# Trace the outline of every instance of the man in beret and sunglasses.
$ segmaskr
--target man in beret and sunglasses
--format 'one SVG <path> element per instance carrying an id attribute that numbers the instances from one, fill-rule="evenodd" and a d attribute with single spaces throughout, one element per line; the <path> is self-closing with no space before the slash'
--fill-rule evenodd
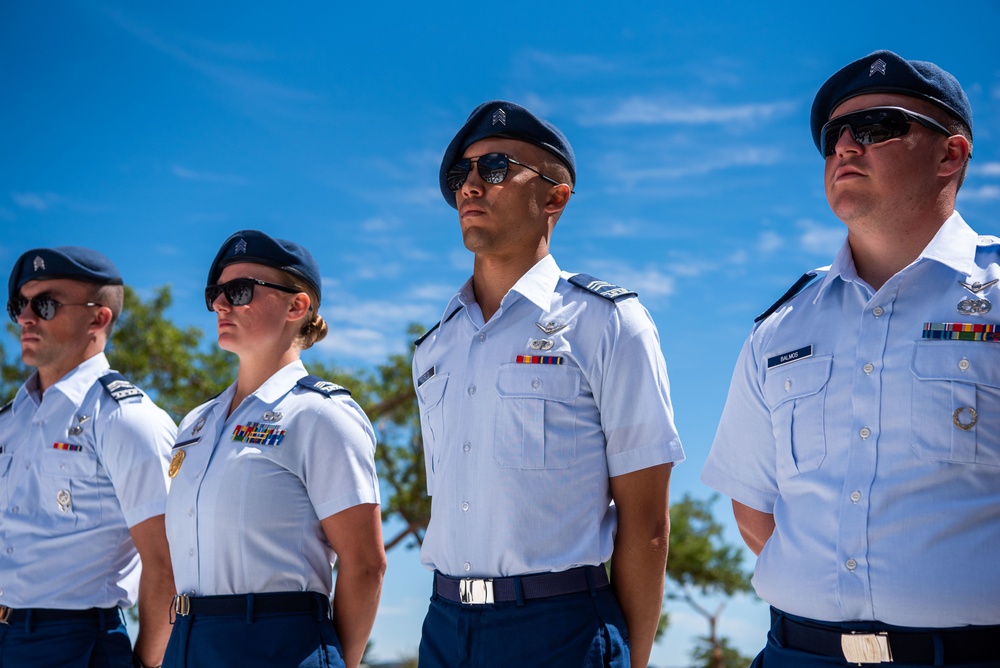
<path id="1" fill-rule="evenodd" d="M 1000 295 L 1000 239 L 975 233 L 953 207 L 972 152 L 972 113 L 959 81 L 936 65 L 881 50 L 845 66 L 821 87 L 812 106 L 812 136 L 825 162 L 824 184 L 830 208 L 847 226 L 848 236 L 831 266 L 808 274 L 758 320 L 740 355 L 718 431 L 701 479 L 732 498 L 737 523 L 749 547 L 758 555 L 753 585 L 772 609 L 767 646 L 753 665 L 771 668 L 892 663 L 898 666 L 1000 667 L 1000 310 L 992 305 Z"/>
<path id="2" fill-rule="evenodd" d="M 174 588 L 164 524 L 168 462 L 176 428 L 170 417 L 109 366 L 103 351 L 123 305 L 122 277 L 109 259 L 95 251 L 77 246 L 28 250 L 16 262 L 9 278 L 8 314 L 19 327 L 23 362 L 36 369 L 12 400 L 0 410 L 0 592 L 0 666 L 7 668 L 94 668 L 160 665 L 170 631 L 168 613 Z M 133 605 L 138 594 L 141 626 L 134 654 L 119 609 Z"/>
<path id="3" fill-rule="evenodd" d="M 685 457 L 673 421 L 666 369 L 654 324 L 634 293 L 585 275 L 562 273 L 549 252 L 551 235 L 573 192 L 576 171 L 573 150 L 561 131 L 517 104 L 493 100 L 476 108 L 446 150 L 439 175 L 442 195 L 457 211 L 465 245 L 474 255 L 473 275 L 447 305 L 442 320 L 418 342 L 413 361 L 432 510 L 420 558 L 434 573 L 434 591 L 423 629 L 419 660 L 421 668 L 456 667 L 646 666 L 661 610 L 668 537 L 668 484 L 672 466 Z M 614 551 L 610 585 L 605 566 Z"/>

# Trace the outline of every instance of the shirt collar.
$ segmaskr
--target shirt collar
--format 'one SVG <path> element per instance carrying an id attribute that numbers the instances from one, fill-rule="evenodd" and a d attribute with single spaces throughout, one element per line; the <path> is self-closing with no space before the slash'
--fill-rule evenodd
<path id="1" fill-rule="evenodd" d="M 264 403 L 269 404 L 275 403 L 289 391 L 289 387 L 294 385 L 297 381 L 308 374 L 301 360 L 296 360 L 288 364 L 273 375 L 258 388 L 252 395 Z"/>
<path id="2" fill-rule="evenodd" d="M 548 311 L 551 303 L 551 296 L 557 285 L 560 275 L 560 270 L 550 253 L 540 260 L 515 283 L 501 301 L 501 308 L 507 306 L 513 298 L 513 294 L 519 295 L 527 299 L 544 311 Z M 441 321 L 447 320 L 458 308 L 467 308 L 475 302 L 472 277 L 470 277 L 448 303 Z"/>
<path id="3" fill-rule="evenodd" d="M 959 273 L 971 274 L 975 263 L 978 236 L 968 225 L 957 210 L 948 217 L 922 252 L 909 266 L 912 266 L 922 261 L 933 261 L 941 263 Z M 835 279 L 839 278 L 846 282 L 860 282 L 851 252 L 849 242 L 845 239 L 837 253 L 828 273 L 821 282 L 814 301 L 818 301 L 829 288 Z"/>
<path id="4" fill-rule="evenodd" d="M 110 366 L 105 354 L 101 352 L 87 359 L 72 370 L 47 389 L 46 392 L 56 391 L 63 395 L 74 405 L 79 407 L 95 382 L 109 370 Z M 37 369 L 19 390 L 14 403 L 19 404 L 25 400 L 30 398 L 38 404 L 38 374 Z"/>

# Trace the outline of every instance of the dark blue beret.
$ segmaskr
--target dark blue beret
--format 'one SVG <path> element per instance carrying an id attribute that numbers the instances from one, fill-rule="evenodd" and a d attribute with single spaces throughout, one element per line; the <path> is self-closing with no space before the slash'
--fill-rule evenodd
<path id="1" fill-rule="evenodd" d="M 859 95 L 873 93 L 896 93 L 923 99 L 941 108 L 953 117 L 962 121 L 972 130 L 972 112 L 968 98 L 956 78 L 933 63 L 922 61 L 907 61 L 891 51 L 882 50 L 874 52 L 849 64 L 829 78 L 816 95 L 811 112 L 811 128 L 814 142 L 819 150 L 821 128 L 828 121 L 833 110 L 846 100 Z"/>
<path id="2" fill-rule="evenodd" d="M 8 288 L 8 298 L 12 299 L 17 295 L 24 284 L 32 280 L 69 279 L 103 285 L 122 285 L 123 281 L 118 269 L 106 256 L 92 249 L 73 246 L 32 249 L 22 254 L 16 262 L 9 277 Z"/>
<path id="3" fill-rule="evenodd" d="M 495 100 L 481 104 L 474 110 L 448 146 L 443 157 L 439 173 L 439 183 L 442 194 L 452 207 L 456 206 L 455 193 L 448 188 L 446 176 L 449 169 L 463 154 L 468 147 L 478 141 L 491 137 L 501 137 L 519 140 L 534 144 L 550 152 L 562 161 L 569 169 L 571 180 L 575 183 L 576 177 L 574 152 L 568 140 L 559 129 L 519 105 L 507 101 Z"/>
<path id="4" fill-rule="evenodd" d="M 230 264 L 246 262 L 268 266 L 290 273 L 301 279 L 315 291 L 317 299 L 321 301 L 321 276 L 318 264 L 308 250 L 299 244 L 286 240 L 273 238 L 260 231 L 254 230 L 242 230 L 231 235 L 223 244 L 212 263 L 208 275 L 208 285 L 216 285 L 224 267 Z"/>

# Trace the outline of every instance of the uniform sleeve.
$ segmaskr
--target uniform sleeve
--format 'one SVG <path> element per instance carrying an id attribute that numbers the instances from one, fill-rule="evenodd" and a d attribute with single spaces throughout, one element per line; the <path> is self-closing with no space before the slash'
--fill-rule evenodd
<path id="1" fill-rule="evenodd" d="M 176 428 L 169 415 L 146 399 L 139 401 L 127 401 L 120 404 L 107 419 L 101 437 L 102 460 L 110 478 L 127 524 L 130 528 L 151 517 L 164 514 L 169 479 L 167 475 L 171 449 L 176 435 Z"/>
<path id="2" fill-rule="evenodd" d="M 772 513 L 778 493 L 776 474 L 776 451 L 770 411 L 765 402 L 761 385 L 753 334 L 745 343 L 736 364 L 727 399 L 714 441 L 700 478 L 705 484 L 743 504 L 762 512 Z"/>
<path id="3" fill-rule="evenodd" d="M 680 463 L 685 457 L 674 423 L 667 372 L 656 327 L 645 308 L 634 297 L 617 302 L 609 320 L 601 344 L 601 352 L 596 361 L 597 368 L 592 390 L 600 412 L 602 427 L 605 435 L 609 474 L 613 477 L 669 462 Z"/>
<path id="4" fill-rule="evenodd" d="M 376 441 L 370 422 L 356 402 L 346 397 L 325 398 L 317 395 L 314 399 L 319 401 L 315 407 L 301 415 L 297 429 L 307 431 L 300 475 L 318 517 L 322 519 L 359 504 L 380 504 L 380 496 L 374 458 Z"/>

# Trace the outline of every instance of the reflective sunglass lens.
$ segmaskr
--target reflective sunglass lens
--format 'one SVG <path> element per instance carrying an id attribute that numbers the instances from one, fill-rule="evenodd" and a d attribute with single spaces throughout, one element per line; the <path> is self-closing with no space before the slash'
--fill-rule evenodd
<path id="1" fill-rule="evenodd" d="M 7 311 L 11 320 L 16 323 L 19 316 L 27 302 L 27 300 L 23 298 L 9 300 L 7 304 Z"/>
<path id="2" fill-rule="evenodd" d="M 469 160 L 465 159 L 461 159 L 454 164 L 448 171 L 446 177 L 446 182 L 449 189 L 454 192 L 458 190 L 464 183 L 471 168 L 471 164 Z"/>
<path id="3" fill-rule="evenodd" d="M 240 306 L 249 304 L 252 301 L 254 288 L 254 283 L 245 279 L 235 279 L 222 286 L 224 290 L 227 300 L 234 306 Z"/>
<path id="4" fill-rule="evenodd" d="M 55 317 L 56 307 L 56 303 L 51 297 L 43 296 L 37 296 L 30 301 L 31 307 L 40 318 L 44 320 L 50 320 Z"/>
<path id="5" fill-rule="evenodd" d="M 506 177 L 508 170 L 508 161 L 505 155 L 497 153 L 492 153 L 481 156 L 477 161 L 477 167 L 481 178 L 486 182 L 494 185 L 503 182 Z"/>

